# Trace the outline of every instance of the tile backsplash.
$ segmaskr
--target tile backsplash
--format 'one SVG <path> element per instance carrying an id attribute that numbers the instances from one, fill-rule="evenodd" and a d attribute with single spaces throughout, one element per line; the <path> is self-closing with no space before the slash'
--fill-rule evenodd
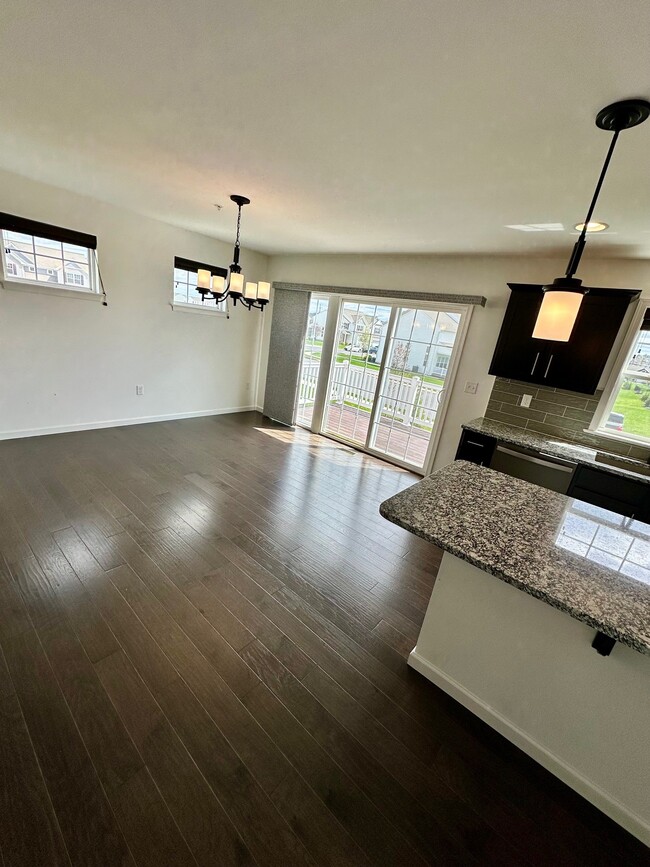
<path id="1" fill-rule="evenodd" d="M 615 453 L 643 460 L 650 460 L 650 448 L 617 441 L 584 432 L 590 423 L 597 408 L 601 395 L 600 391 L 592 396 L 501 378 L 497 378 L 484 416 L 516 427 L 530 430 Z M 530 407 L 526 409 L 520 405 L 523 394 L 532 395 Z"/>

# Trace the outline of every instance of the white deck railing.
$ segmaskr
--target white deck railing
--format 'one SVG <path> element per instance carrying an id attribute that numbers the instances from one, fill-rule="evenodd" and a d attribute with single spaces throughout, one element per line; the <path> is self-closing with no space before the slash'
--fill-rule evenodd
<path id="1" fill-rule="evenodd" d="M 443 386 L 423 381 L 420 376 L 390 373 L 386 378 L 377 409 L 378 419 L 394 420 L 406 426 L 414 425 L 431 430 L 439 406 L 440 396 Z M 379 373 L 375 370 L 351 364 L 347 361 L 334 363 L 329 404 L 345 405 L 371 412 Z M 302 367 L 299 394 L 299 409 L 314 404 L 320 362 L 306 362 Z"/>

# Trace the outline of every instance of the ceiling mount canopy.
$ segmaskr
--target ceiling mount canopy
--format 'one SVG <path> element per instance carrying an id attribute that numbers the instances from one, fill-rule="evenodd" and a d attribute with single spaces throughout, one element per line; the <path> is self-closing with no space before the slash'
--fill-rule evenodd
<path id="1" fill-rule="evenodd" d="M 239 263 L 240 247 L 241 211 L 244 206 L 250 204 L 250 199 L 244 196 L 234 194 L 229 197 L 237 206 L 238 211 L 235 243 L 233 253 L 233 261 L 230 266 L 226 277 L 210 273 L 208 270 L 199 269 L 197 273 L 197 291 L 204 297 L 214 298 L 217 304 L 230 296 L 235 306 L 238 301 L 249 309 L 255 308 L 263 310 L 270 298 L 270 283 L 266 282 L 255 283 L 251 282 L 245 283 L 241 267 Z"/>
<path id="2" fill-rule="evenodd" d="M 606 131 L 619 132 L 641 124 L 650 116 L 650 102 L 643 99 L 630 99 L 616 102 L 609 105 L 599 111 L 596 117 L 596 126 Z"/>
<path id="3" fill-rule="evenodd" d="M 575 244 L 568 263 L 565 275 L 554 280 L 552 284 L 543 287 L 544 295 L 533 333 L 534 338 L 567 342 L 570 338 L 580 307 L 582 297 L 587 291 L 582 286 L 582 280 L 574 276 L 578 268 L 586 242 L 586 237 L 591 220 L 620 132 L 643 123 L 650 115 L 650 102 L 640 98 L 635 98 L 617 102 L 600 109 L 596 117 L 596 127 L 613 133 L 609 147 L 581 232 Z"/>

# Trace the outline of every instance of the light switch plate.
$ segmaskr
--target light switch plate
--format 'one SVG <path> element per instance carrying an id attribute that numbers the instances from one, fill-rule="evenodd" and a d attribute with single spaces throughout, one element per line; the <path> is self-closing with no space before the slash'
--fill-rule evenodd
<path id="1" fill-rule="evenodd" d="M 472 382 L 466 381 L 464 389 L 465 393 L 472 394 L 476 394 L 478 390 L 478 382 Z"/>
<path id="2" fill-rule="evenodd" d="M 521 397 L 520 406 L 523 408 L 529 408 L 531 403 L 532 397 L 532 395 L 527 394 L 523 394 Z"/>

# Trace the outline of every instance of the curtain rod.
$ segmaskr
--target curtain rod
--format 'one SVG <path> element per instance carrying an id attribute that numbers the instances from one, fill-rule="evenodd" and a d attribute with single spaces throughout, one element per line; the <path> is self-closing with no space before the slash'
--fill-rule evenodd
<path id="1" fill-rule="evenodd" d="M 346 294 L 420 301 L 438 301 L 453 304 L 475 305 L 485 307 L 487 299 L 483 296 L 448 293 L 415 292 L 400 290 L 370 289 L 365 288 L 317 285 L 302 283 L 293 283 L 274 281 L 272 286 L 277 289 L 325 294 Z"/>

